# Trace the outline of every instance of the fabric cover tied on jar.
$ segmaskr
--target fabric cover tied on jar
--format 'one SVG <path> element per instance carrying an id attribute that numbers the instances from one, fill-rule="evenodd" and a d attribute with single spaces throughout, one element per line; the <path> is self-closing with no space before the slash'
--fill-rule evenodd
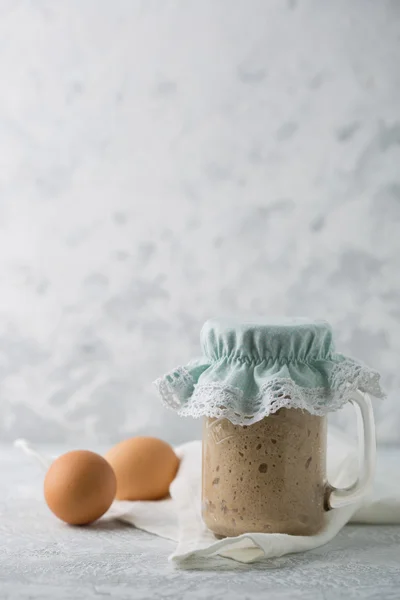
<path id="1" fill-rule="evenodd" d="M 316 415 L 323 415 L 339 409 L 348 402 L 353 391 L 357 389 L 378 398 L 384 397 L 378 373 L 357 361 L 336 352 L 334 347 L 331 327 L 326 321 L 301 318 L 272 321 L 252 320 L 244 322 L 223 318 L 206 321 L 201 332 L 202 358 L 189 362 L 187 366 L 180 366 L 155 382 L 164 404 L 176 410 L 180 416 L 228 418 L 233 424 L 250 425 L 283 408 L 298 408 Z"/>

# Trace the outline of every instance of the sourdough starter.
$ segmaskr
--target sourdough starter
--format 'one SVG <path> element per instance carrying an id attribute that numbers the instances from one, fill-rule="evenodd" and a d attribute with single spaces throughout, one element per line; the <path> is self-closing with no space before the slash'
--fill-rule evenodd
<path id="1" fill-rule="evenodd" d="M 228 419 L 205 418 L 203 437 L 203 493 L 202 512 L 205 523 L 218 536 L 235 536 L 247 532 L 284 533 L 295 535 L 313 535 L 322 528 L 324 521 L 324 506 L 326 462 L 326 419 L 297 409 L 283 409 L 250 426 L 233 425 Z"/>

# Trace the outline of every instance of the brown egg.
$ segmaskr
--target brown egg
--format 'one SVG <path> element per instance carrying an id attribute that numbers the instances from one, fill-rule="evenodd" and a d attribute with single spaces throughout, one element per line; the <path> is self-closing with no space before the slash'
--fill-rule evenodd
<path id="1" fill-rule="evenodd" d="M 177 472 L 179 464 L 179 460 L 171 446 L 167 443 L 159 439 L 151 437 L 136 437 L 121 442 L 108 451 L 105 457 L 114 470 L 117 480 L 117 491 L 116 498 L 120 500 L 157 500 L 166 497 L 169 492 L 169 487 Z"/>
<path id="2" fill-rule="evenodd" d="M 82 525 L 90 523 L 98 519 L 107 511 L 114 499 L 116 491 L 116 477 L 108 462 L 101 455 L 85 450 L 75 450 L 61 456 L 52 463 L 46 475 L 44 485 L 44 494 L 46 502 L 51 511 L 60 519 L 71 525 Z"/>

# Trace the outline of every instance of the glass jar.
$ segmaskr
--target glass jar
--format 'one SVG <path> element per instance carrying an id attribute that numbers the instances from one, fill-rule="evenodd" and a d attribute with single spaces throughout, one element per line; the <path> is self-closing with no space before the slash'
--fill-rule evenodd
<path id="1" fill-rule="evenodd" d="M 203 519 L 210 529 L 219 536 L 234 536 L 248 532 L 282 533 L 296 535 L 312 535 L 324 529 L 325 511 L 360 500 L 369 488 L 374 470 L 375 443 L 374 422 L 369 393 L 377 397 L 385 397 L 379 383 L 379 374 L 354 360 L 335 351 L 332 329 L 326 321 L 302 318 L 277 320 L 243 320 L 220 318 L 207 321 L 201 331 L 202 358 L 176 368 L 156 382 L 164 403 L 178 411 L 181 416 L 204 417 L 203 456 Z M 355 406 L 360 421 L 360 469 L 357 480 L 348 488 L 338 489 L 326 482 L 327 414 L 339 409 L 349 402 Z"/>
<path id="2" fill-rule="evenodd" d="M 313 535 L 322 529 L 324 521 L 324 493 L 326 482 L 326 452 L 327 434 L 326 417 L 318 416 L 296 409 L 283 409 L 250 426 L 233 425 L 228 419 L 205 418 L 203 436 L 202 515 L 207 527 L 220 536 L 235 536 L 247 532 L 284 533 L 295 535 Z"/>

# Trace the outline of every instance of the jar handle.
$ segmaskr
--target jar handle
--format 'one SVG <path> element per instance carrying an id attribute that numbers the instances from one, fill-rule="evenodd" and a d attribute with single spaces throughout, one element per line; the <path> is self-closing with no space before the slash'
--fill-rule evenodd
<path id="1" fill-rule="evenodd" d="M 358 434 L 359 456 L 359 473 L 355 482 L 350 486 L 343 488 L 337 488 L 328 484 L 327 505 L 327 509 L 332 509 L 346 506 L 361 499 L 372 483 L 375 469 L 376 453 L 376 444 L 374 419 L 371 401 L 368 395 L 356 390 L 351 396 L 350 401 L 353 405 L 357 414 Z"/>

